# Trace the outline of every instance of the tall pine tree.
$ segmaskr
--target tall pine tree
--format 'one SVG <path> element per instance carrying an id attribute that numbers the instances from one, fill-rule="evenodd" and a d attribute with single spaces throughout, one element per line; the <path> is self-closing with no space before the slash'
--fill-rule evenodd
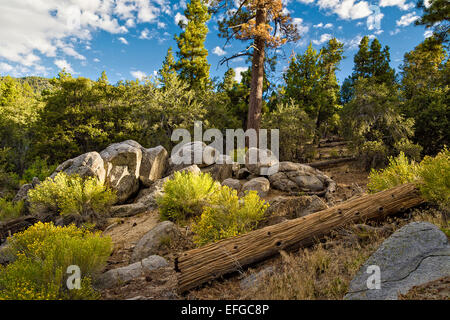
<path id="1" fill-rule="evenodd" d="M 164 87 L 172 80 L 177 76 L 176 71 L 176 62 L 173 56 L 172 49 L 172 47 L 170 47 L 167 52 L 162 68 L 158 71 L 158 80 L 162 85 Z"/>
<path id="2" fill-rule="evenodd" d="M 179 50 L 177 53 L 179 60 L 176 67 L 179 72 L 180 78 L 188 82 L 191 88 L 204 88 L 210 83 L 209 74 L 210 66 L 207 61 L 208 52 L 204 45 L 208 31 L 206 23 L 211 17 L 203 0 L 191 0 L 185 11 L 185 15 L 187 19 L 187 23 L 185 26 L 182 21 L 179 26 L 185 29 L 179 36 L 175 36 Z"/>

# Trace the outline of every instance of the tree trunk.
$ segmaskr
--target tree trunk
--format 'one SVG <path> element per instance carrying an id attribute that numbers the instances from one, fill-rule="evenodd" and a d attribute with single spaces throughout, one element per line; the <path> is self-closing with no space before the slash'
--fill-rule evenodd
<path id="1" fill-rule="evenodd" d="M 252 62 L 251 83 L 247 124 L 247 129 L 254 129 L 259 132 L 261 122 L 262 102 L 264 71 L 265 49 L 265 42 L 263 38 L 259 37 L 254 40 L 254 45 Z M 259 8 L 256 12 L 256 29 L 260 25 L 266 23 L 266 11 Z"/>
<path id="2" fill-rule="evenodd" d="M 239 270 L 248 265 L 258 262 L 276 254 L 281 250 L 294 248 L 311 244 L 315 239 L 320 238 L 327 234 L 332 230 L 349 224 L 374 218 L 381 218 L 416 206 L 424 202 L 414 184 L 406 184 L 387 190 L 344 202 L 338 205 L 322 211 L 303 217 L 287 221 L 250 232 L 243 235 L 227 239 L 192 250 L 186 252 L 175 260 L 175 269 L 179 274 L 178 281 L 179 291 L 184 292 L 223 275 Z"/>

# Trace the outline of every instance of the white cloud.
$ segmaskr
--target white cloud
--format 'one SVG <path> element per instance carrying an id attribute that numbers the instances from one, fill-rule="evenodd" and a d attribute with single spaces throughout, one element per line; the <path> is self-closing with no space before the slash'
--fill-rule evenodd
<path id="1" fill-rule="evenodd" d="M 292 21 L 295 26 L 296 26 L 298 31 L 300 35 L 304 35 L 309 31 L 309 27 L 308 26 L 303 24 L 303 19 L 301 18 L 293 18 Z"/>
<path id="2" fill-rule="evenodd" d="M 427 38 L 431 37 L 433 35 L 433 31 L 431 30 L 426 30 L 424 33 L 424 37 Z"/>
<path id="3" fill-rule="evenodd" d="M 392 30 L 388 33 L 391 35 L 395 35 L 399 33 L 400 31 L 400 29 L 398 28 L 394 29 L 396 30 Z"/>
<path id="4" fill-rule="evenodd" d="M 381 13 L 370 15 L 367 19 L 367 26 L 368 30 L 372 30 L 378 27 L 379 28 L 381 21 L 384 16 L 384 14 L 380 12 Z"/>
<path id="5" fill-rule="evenodd" d="M 298 2 L 306 4 L 310 4 L 314 2 L 316 0 L 297 0 Z"/>
<path id="6" fill-rule="evenodd" d="M 97 63 L 100 62 L 100 59 L 96 58 L 94 58 L 93 61 Z"/>
<path id="7" fill-rule="evenodd" d="M 119 37 L 118 40 L 122 43 L 126 45 L 128 45 L 129 44 L 127 40 L 123 37 Z"/>
<path id="8" fill-rule="evenodd" d="M 411 12 L 402 16 L 399 20 L 396 21 L 397 26 L 407 26 L 419 19 L 419 15 L 418 17 L 415 12 Z"/>
<path id="9" fill-rule="evenodd" d="M 212 50 L 213 54 L 214 54 L 218 56 L 222 56 L 226 54 L 226 51 L 225 51 L 221 48 L 218 46 L 217 46 Z"/>
<path id="10" fill-rule="evenodd" d="M 355 3 L 355 0 L 318 0 L 317 6 L 318 5 L 320 9 L 328 10 L 336 14 L 341 18 L 347 20 L 351 19 L 352 20 L 368 17 L 372 12 L 369 8 L 368 2 L 362 1 Z"/>
<path id="11" fill-rule="evenodd" d="M 319 40 L 312 40 L 313 44 L 318 45 L 320 45 L 328 41 L 333 38 L 332 37 L 331 34 L 322 34 Z"/>
<path id="12" fill-rule="evenodd" d="M 178 12 L 178 14 L 177 12 L 174 18 L 175 24 L 179 25 L 177 24 L 181 23 L 179 22 L 182 21 L 184 25 L 185 24 L 187 23 L 187 18 L 185 16 Z"/>
<path id="13" fill-rule="evenodd" d="M 136 79 L 142 80 L 147 77 L 146 73 L 145 73 L 142 71 L 137 70 L 135 71 L 131 71 L 130 74 Z"/>
<path id="14" fill-rule="evenodd" d="M 167 25 L 165 24 L 167 23 L 161 22 L 157 22 L 157 27 L 160 29 L 165 29 Z"/>
<path id="15" fill-rule="evenodd" d="M 322 22 L 320 23 L 312 26 L 315 28 L 320 28 L 329 29 L 333 27 L 333 24 L 329 23 L 325 24 L 325 26 Z"/>
<path id="16" fill-rule="evenodd" d="M 169 2 L 165 0 L 47 0 L 16 0 L 12 1 L 0 0 L 0 59 L 38 70 L 44 70 L 41 64 L 42 57 L 50 57 L 60 61 L 62 53 L 83 61 L 83 56 L 77 52 L 75 47 L 67 46 L 66 39 L 74 40 L 77 44 L 87 47 L 95 31 L 103 31 L 114 34 L 125 34 L 138 23 L 155 23 L 162 13 L 169 14 L 170 10 Z"/>
<path id="17" fill-rule="evenodd" d="M 0 62 L 0 73 L 8 73 L 12 71 L 13 69 L 14 68 L 10 65 L 6 63 L 2 62 Z"/>
<path id="18" fill-rule="evenodd" d="M 242 79 L 241 71 L 242 72 L 247 71 L 248 69 L 248 67 L 236 67 L 235 69 L 234 67 L 235 75 L 235 80 L 240 83 Z"/>
<path id="19" fill-rule="evenodd" d="M 143 29 L 145 30 L 142 30 L 139 37 L 140 39 L 144 39 L 148 40 L 153 38 L 153 36 L 147 28 Z"/>
<path id="20" fill-rule="evenodd" d="M 79 60 L 86 60 L 86 58 L 82 55 L 77 52 L 73 47 L 63 47 L 62 50 L 65 54 L 73 57 Z"/>
<path id="21" fill-rule="evenodd" d="M 407 0 L 380 0 L 379 5 L 381 7 L 396 6 L 402 10 L 406 10 L 404 11 L 411 9 L 415 6 L 414 3 L 406 3 Z"/>
<path id="22" fill-rule="evenodd" d="M 56 59 L 58 60 L 54 60 L 54 63 L 60 70 L 65 69 L 66 72 L 71 73 L 75 73 L 73 69 L 72 68 L 71 64 L 66 61 L 67 60 L 61 59 Z"/>

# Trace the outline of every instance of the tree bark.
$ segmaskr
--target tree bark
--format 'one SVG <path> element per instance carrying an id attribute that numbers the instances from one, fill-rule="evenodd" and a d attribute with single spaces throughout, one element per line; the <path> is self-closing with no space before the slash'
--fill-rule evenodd
<path id="1" fill-rule="evenodd" d="M 311 244 L 315 239 L 320 238 L 327 234 L 332 230 L 346 225 L 350 223 L 357 223 L 366 219 L 381 218 L 416 206 L 425 202 L 414 184 L 405 184 L 388 190 L 347 201 L 328 209 L 303 217 L 287 221 L 250 232 L 246 234 L 224 240 L 185 252 L 175 260 L 175 270 L 179 272 L 178 283 L 178 288 L 181 293 L 226 274 L 239 270 L 248 265 L 258 262 L 276 254 L 281 250 L 294 248 Z"/>
<path id="2" fill-rule="evenodd" d="M 254 47 L 252 61 L 251 84 L 249 102 L 249 107 L 247 121 L 247 129 L 255 129 L 258 135 L 261 122 L 262 103 L 264 72 L 265 48 L 265 40 L 261 37 L 257 37 L 254 41 Z M 256 12 L 256 17 L 255 28 L 262 24 L 266 24 L 266 11 L 262 9 L 258 9 Z"/>

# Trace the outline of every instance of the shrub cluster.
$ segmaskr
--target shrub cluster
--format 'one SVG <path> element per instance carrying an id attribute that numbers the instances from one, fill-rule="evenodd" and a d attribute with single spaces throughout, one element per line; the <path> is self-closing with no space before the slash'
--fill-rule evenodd
<path id="1" fill-rule="evenodd" d="M 388 189 L 401 184 L 411 182 L 417 183 L 424 198 L 431 202 L 438 204 L 443 208 L 450 208 L 450 151 L 446 148 L 434 157 L 426 156 L 419 164 L 408 159 L 402 151 L 397 158 L 390 158 L 388 167 L 382 170 L 372 170 L 369 176 L 368 190 L 373 193 Z"/>
<path id="2" fill-rule="evenodd" d="M 82 178 L 76 174 L 71 176 L 62 172 L 57 174 L 54 178 L 48 178 L 28 193 L 32 212 L 37 212 L 44 208 L 53 212 L 56 212 L 64 216 L 70 215 L 75 217 L 82 222 L 91 221 L 95 221 L 101 218 L 101 214 L 107 213 L 109 208 L 115 201 L 116 197 L 113 191 L 108 188 L 96 178 L 92 177 Z"/>
<path id="3" fill-rule="evenodd" d="M 227 238 L 236 236 L 250 231 L 255 229 L 257 225 L 264 217 L 265 212 L 269 205 L 260 199 L 256 191 L 249 191 L 243 198 L 238 198 L 237 191 L 224 185 L 214 196 L 209 204 L 205 206 L 200 217 L 193 225 L 193 230 L 195 234 L 194 241 L 197 245 L 201 245 Z"/>
<path id="4" fill-rule="evenodd" d="M 197 245 L 201 245 L 241 234 L 254 229 L 263 218 L 268 205 L 253 191 L 246 193 L 244 197 L 239 198 L 236 190 L 221 185 L 214 181 L 209 174 L 205 173 L 196 174 L 191 172 L 176 172 L 173 179 L 167 181 L 164 185 L 164 193 L 158 200 L 159 207 L 162 219 L 185 223 L 191 218 L 195 219 L 191 229 L 195 232 L 194 240 Z"/>
<path id="5" fill-rule="evenodd" d="M 16 257 L 15 261 L 4 267 L 0 267 L 0 299 L 10 300 L 77 299 L 93 299 L 98 298 L 98 294 L 91 286 L 91 279 L 104 268 L 112 250 L 111 238 L 101 237 L 99 233 L 92 233 L 83 228 L 78 228 L 73 225 L 62 227 L 55 226 L 51 223 L 45 223 L 39 222 L 23 232 L 16 234 L 8 239 L 9 245 L 8 250 Z M 81 273 L 81 289 L 68 290 L 66 283 L 68 275 L 67 268 L 72 265 L 79 266 Z"/>
<path id="6" fill-rule="evenodd" d="M 206 173 L 195 174 L 190 172 L 175 172 L 173 179 L 166 181 L 163 187 L 164 189 L 164 196 L 160 197 L 157 201 L 160 209 L 161 219 L 182 222 L 189 218 L 200 215 L 202 211 L 203 206 L 210 201 L 214 193 L 218 191 L 219 187 L 218 183 L 214 181 L 210 175 Z"/>

